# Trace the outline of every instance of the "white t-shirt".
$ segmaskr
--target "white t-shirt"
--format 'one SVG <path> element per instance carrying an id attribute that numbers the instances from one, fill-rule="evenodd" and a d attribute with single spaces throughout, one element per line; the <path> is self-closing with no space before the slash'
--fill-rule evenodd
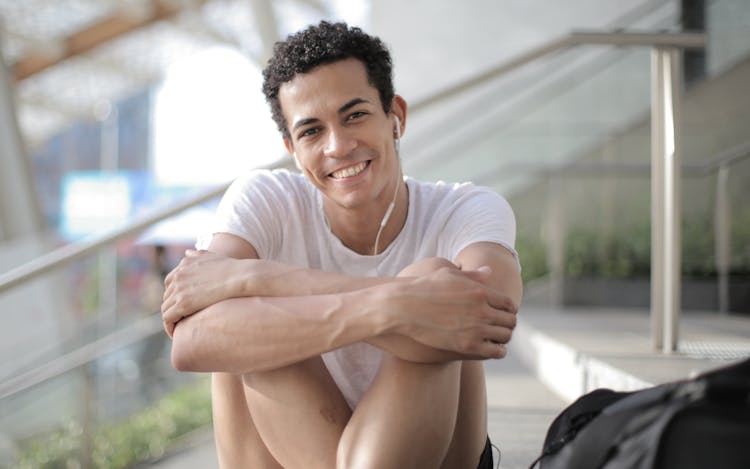
<path id="1" fill-rule="evenodd" d="M 404 227 L 393 242 L 381 253 L 375 256 L 358 254 L 347 247 L 330 231 L 323 215 L 323 196 L 304 176 L 284 170 L 256 170 L 238 178 L 230 187 L 220 203 L 211 233 L 229 233 L 248 241 L 255 249 L 260 258 L 342 274 L 368 276 L 395 276 L 406 267 L 419 259 L 439 257 L 454 261 L 463 248 L 477 242 L 493 242 L 503 245 L 517 257 L 514 247 L 515 237 L 515 218 L 508 202 L 492 190 L 470 184 L 427 183 L 405 178 L 409 194 L 408 214 Z M 350 406 L 354 408 L 373 380 L 382 358 L 382 351 L 366 343 L 355 344 L 323 354 L 325 364 Z M 206 249 L 210 240 L 210 236 L 200 239 L 196 247 Z"/>

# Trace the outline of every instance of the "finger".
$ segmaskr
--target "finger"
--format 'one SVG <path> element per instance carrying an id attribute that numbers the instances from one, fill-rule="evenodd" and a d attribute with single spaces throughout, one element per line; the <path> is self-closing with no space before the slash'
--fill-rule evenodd
<path id="1" fill-rule="evenodd" d="M 507 322 L 504 323 L 503 326 L 509 328 L 507 329 L 513 330 L 516 328 L 518 319 L 517 314 L 513 313 L 508 313 L 508 314 L 505 318 Z"/>
<path id="2" fill-rule="evenodd" d="M 512 330 L 516 327 L 517 323 L 517 315 L 504 310 L 494 310 L 489 312 L 485 318 L 485 324 L 489 326 L 497 326 L 506 328 Z"/>
<path id="3" fill-rule="evenodd" d="M 479 346 L 479 351 L 481 355 L 485 358 L 493 358 L 497 359 L 505 357 L 507 354 L 507 349 L 505 345 L 488 341 L 486 341 Z"/>
<path id="4" fill-rule="evenodd" d="M 162 316 L 162 318 L 164 323 L 169 326 L 168 332 L 170 336 L 173 331 L 175 326 L 178 322 L 184 318 L 184 316 L 175 311 L 171 310 Z"/>
<path id="5" fill-rule="evenodd" d="M 167 315 L 175 303 L 175 301 L 172 296 L 165 298 L 162 303 L 161 312 L 162 310 L 162 316 L 163 316 Z"/>
<path id="6" fill-rule="evenodd" d="M 176 266 L 176 267 L 169 272 L 165 278 L 165 287 L 167 287 L 173 283 L 182 262 Z"/>
<path id="7" fill-rule="evenodd" d="M 173 338 L 174 326 L 174 324 L 166 321 L 163 321 L 163 326 L 165 331 L 170 338 Z"/>
<path id="8" fill-rule="evenodd" d="M 499 310 L 506 311 L 513 314 L 517 314 L 518 307 L 514 301 L 508 296 L 495 289 L 489 288 L 487 289 L 488 295 L 488 304 L 495 309 Z"/>
<path id="9" fill-rule="evenodd" d="M 165 288 L 162 297 L 162 305 L 166 302 L 169 297 L 170 299 L 171 293 L 171 286 L 165 286 Z"/>
<path id="10" fill-rule="evenodd" d="M 483 332 L 483 337 L 485 337 L 485 341 L 491 342 L 495 344 L 507 344 L 510 340 L 512 336 L 512 329 L 507 327 L 499 326 L 488 326 Z"/>
<path id="11" fill-rule="evenodd" d="M 172 284 L 166 288 L 163 297 L 163 305 L 167 304 L 170 305 L 175 303 L 176 302 L 175 297 L 175 292 L 176 288 L 174 284 Z M 164 306 L 163 309 L 165 309 Z"/>

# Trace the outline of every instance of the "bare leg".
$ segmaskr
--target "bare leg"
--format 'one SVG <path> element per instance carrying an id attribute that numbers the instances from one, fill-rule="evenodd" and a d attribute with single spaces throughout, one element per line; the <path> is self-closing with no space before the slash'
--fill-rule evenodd
<path id="1" fill-rule="evenodd" d="M 458 415 L 453 436 L 447 456 L 442 465 L 442 469 L 474 468 L 478 465 L 480 457 L 486 443 L 487 433 L 487 414 L 486 391 L 483 363 L 479 361 L 466 361 L 462 363 L 461 378 L 461 388 L 459 402 Z"/>
<path id="2" fill-rule="evenodd" d="M 439 467 L 446 455 L 454 430 L 458 406 L 460 362 L 433 364 L 420 364 L 409 362 L 387 355 L 373 384 L 357 407 L 342 437 L 338 457 L 338 468 L 416 468 Z"/>
<path id="3" fill-rule="evenodd" d="M 319 356 L 305 361 L 276 370 L 244 375 L 245 392 L 252 419 L 270 452 L 284 468 L 322 468 L 329 469 L 335 467 L 336 450 L 343 431 L 351 415 L 351 411 Z"/>
<path id="4" fill-rule="evenodd" d="M 353 415 L 319 356 L 281 369 L 244 375 L 244 395 L 233 392 L 223 420 L 238 420 L 215 428 L 222 466 L 233 467 L 222 454 L 238 455 L 236 467 L 284 467 L 358 468 L 429 467 L 457 468 L 474 467 L 478 461 L 486 439 L 486 402 L 482 362 L 423 364 L 406 361 L 387 354 L 376 378 Z M 446 261 L 429 260 L 417 263 L 404 271 L 402 275 L 420 275 L 450 264 Z M 259 444 L 264 451 L 253 450 L 249 456 L 243 445 L 255 447 Z M 244 410 L 237 402 L 236 396 L 247 400 Z"/>
<path id="5" fill-rule="evenodd" d="M 486 440 L 486 397 L 482 362 L 449 362 L 437 364 L 421 364 L 402 360 L 387 354 L 373 384 L 357 407 L 342 437 L 338 452 L 338 467 L 353 468 L 411 468 L 437 467 L 450 468 L 474 468 L 478 462 Z M 404 270 L 401 275 L 422 275 L 451 264 L 446 261 L 432 259 L 417 263 Z"/>
<path id="6" fill-rule="evenodd" d="M 264 444 L 254 425 L 247 407 L 243 385 L 241 376 L 225 373 L 213 373 L 212 378 L 212 402 L 215 439 L 220 468 L 238 468 L 249 467 L 262 469 L 271 468 L 281 468 Z"/>

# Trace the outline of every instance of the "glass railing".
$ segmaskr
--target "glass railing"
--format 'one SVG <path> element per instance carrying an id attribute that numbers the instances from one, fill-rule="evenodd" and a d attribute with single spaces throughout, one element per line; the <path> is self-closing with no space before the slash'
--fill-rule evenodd
<path id="1" fill-rule="evenodd" d="M 0 431 L 3 440 L 0 467 L 128 467 L 140 461 L 158 457 L 170 446 L 196 429 L 205 429 L 210 423 L 210 401 L 207 381 L 198 374 L 176 372 L 171 366 L 169 339 L 163 331 L 159 311 L 164 282 L 154 263 L 156 246 L 132 235 L 0 294 L 0 302 L 3 306 L 4 339 L 0 344 Z M 162 254 L 164 269 L 174 265 L 188 246 L 171 245 Z"/>
<path id="2" fill-rule="evenodd" d="M 409 140 L 402 145 L 407 173 L 424 180 L 470 181 L 491 186 L 511 200 L 518 222 L 519 249 L 526 279 L 545 278 L 542 289 L 547 289 L 550 270 L 568 279 L 588 277 L 620 279 L 637 277 L 643 282 L 636 304 L 648 309 L 649 295 L 651 216 L 651 51 L 647 48 L 582 46 L 545 56 L 451 100 L 432 107 L 430 117 L 417 116 L 411 119 Z M 747 300 L 722 301 L 717 284 L 723 270 L 729 271 L 733 290 L 747 289 L 750 271 L 747 203 L 750 175 L 744 155 L 728 164 L 726 176 L 720 176 L 717 163 L 724 153 L 743 148 L 748 142 L 747 123 L 750 119 L 746 84 L 750 78 L 750 8 L 740 0 L 707 1 L 707 59 L 704 79 L 685 90 L 681 109 L 682 211 L 682 270 L 688 286 L 682 290 L 687 309 L 747 311 Z M 660 29 L 677 23 L 675 4 L 668 3 L 640 22 Z M 728 226 L 721 228 L 716 218 L 722 196 L 730 212 Z M 556 301 L 565 301 L 564 292 L 546 292 Z M 721 249 L 729 259 L 722 263 Z"/>

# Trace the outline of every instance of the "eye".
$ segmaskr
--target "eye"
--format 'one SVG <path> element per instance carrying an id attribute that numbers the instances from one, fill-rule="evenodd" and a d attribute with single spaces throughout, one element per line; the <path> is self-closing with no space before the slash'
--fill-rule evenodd
<path id="1" fill-rule="evenodd" d="M 298 134 L 298 139 L 302 139 L 303 138 L 312 136 L 318 133 L 319 132 L 319 128 L 315 127 L 311 127 L 311 128 L 304 129 L 303 131 Z"/>
<path id="2" fill-rule="evenodd" d="M 349 121 L 358 119 L 367 115 L 368 113 L 364 111 L 356 111 L 349 115 L 347 118 Z"/>

